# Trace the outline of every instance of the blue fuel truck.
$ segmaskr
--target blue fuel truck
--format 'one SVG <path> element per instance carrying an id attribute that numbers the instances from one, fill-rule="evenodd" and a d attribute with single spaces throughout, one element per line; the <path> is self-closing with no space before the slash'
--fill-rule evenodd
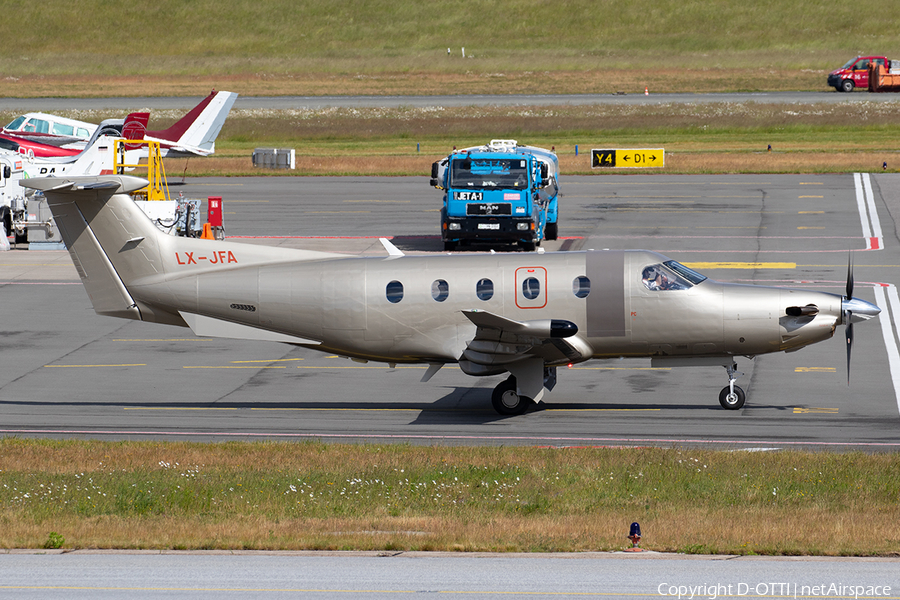
<path id="1" fill-rule="evenodd" d="M 445 250 L 455 250 L 460 244 L 517 245 L 523 250 L 532 251 L 544 240 L 556 240 L 558 233 L 559 162 L 555 153 L 547 149 L 519 145 L 516 140 L 492 140 L 488 145 L 457 150 L 432 165 L 431 185 L 444 192 L 441 214 L 441 234 Z"/>

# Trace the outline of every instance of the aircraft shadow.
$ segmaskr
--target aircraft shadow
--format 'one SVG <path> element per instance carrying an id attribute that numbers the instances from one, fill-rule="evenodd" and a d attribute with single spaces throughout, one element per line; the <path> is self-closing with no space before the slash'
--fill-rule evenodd
<path id="1" fill-rule="evenodd" d="M 560 411 L 586 414 L 591 412 L 608 413 L 609 417 L 629 415 L 652 417 L 658 411 L 675 411 L 682 415 L 709 413 L 719 414 L 724 417 L 738 417 L 748 410 L 772 410 L 780 412 L 794 412 L 796 405 L 747 404 L 741 411 L 726 411 L 717 404 L 703 404 L 639 402 L 542 402 L 529 407 L 524 415 L 501 415 L 495 412 L 491 404 L 491 388 L 450 387 L 444 396 L 433 402 L 349 401 L 234 401 L 198 402 L 172 400 L 168 401 L 51 401 L 1 400 L 0 406 L 58 407 L 79 408 L 108 408 L 122 410 L 203 410 L 300 410 L 419 411 L 408 425 L 481 425 L 500 422 L 510 419 L 521 419 L 537 413 Z"/>

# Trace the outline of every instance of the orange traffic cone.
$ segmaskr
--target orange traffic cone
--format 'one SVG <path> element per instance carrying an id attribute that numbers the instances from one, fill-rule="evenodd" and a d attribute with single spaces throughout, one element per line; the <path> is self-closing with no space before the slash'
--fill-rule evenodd
<path id="1" fill-rule="evenodd" d="M 645 95 L 649 95 L 649 90 L 647 86 L 645 86 Z"/>
<path id="2" fill-rule="evenodd" d="M 201 239 L 205 239 L 214 240 L 215 238 L 212 230 L 212 226 L 208 223 L 204 223 L 202 232 Z"/>

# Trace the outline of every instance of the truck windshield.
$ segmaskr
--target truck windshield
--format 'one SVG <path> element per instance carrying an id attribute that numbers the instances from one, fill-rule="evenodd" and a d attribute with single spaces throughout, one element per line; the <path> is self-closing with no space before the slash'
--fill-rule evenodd
<path id="1" fill-rule="evenodd" d="M 528 187 L 528 178 L 527 161 L 523 159 L 500 159 L 486 158 L 482 159 L 467 158 L 452 161 L 451 168 L 450 187 L 455 188 L 484 189 L 488 188 L 523 189 Z"/>
<path id="2" fill-rule="evenodd" d="M 856 62 L 857 58 L 852 58 L 854 59 L 849 60 L 846 64 L 841 67 L 840 70 L 847 69 L 848 69 Z"/>

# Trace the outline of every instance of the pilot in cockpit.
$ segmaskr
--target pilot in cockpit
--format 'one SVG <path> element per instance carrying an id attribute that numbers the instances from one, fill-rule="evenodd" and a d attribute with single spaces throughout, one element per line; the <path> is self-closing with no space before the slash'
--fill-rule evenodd
<path id="1" fill-rule="evenodd" d="M 675 279 L 670 277 L 661 267 L 661 265 L 653 265 L 645 268 L 642 273 L 642 280 L 647 289 L 655 291 L 662 290 L 676 290 L 685 289 L 685 286 L 678 283 Z"/>

